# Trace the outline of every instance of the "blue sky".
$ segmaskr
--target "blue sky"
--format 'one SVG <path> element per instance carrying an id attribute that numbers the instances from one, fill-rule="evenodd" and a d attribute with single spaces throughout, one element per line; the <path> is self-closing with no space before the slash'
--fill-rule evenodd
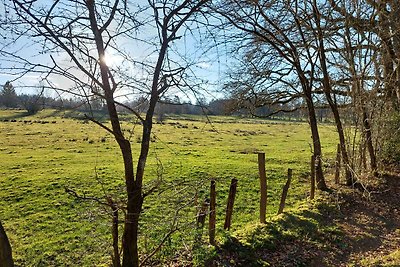
<path id="1" fill-rule="evenodd" d="M 222 96 L 220 89 L 221 89 L 225 72 L 227 61 L 226 55 L 220 51 L 219 54 L 214 50 L 210 50 L 204 54 L 204 49 L 209 47 L 209 40 L 204 39 L 200 36 L 191 36 L 189 35 L 178 40 L 170 48 L 178 52 L 170 59 L 179 61 L 178 54 L 194 64 L 193 71 L 198 78 L 208 81 L 208 85 L 204 85 L 208 92 L 203 95 L 209 99 Z M 20 37 L 14 42 L 10 42 L 18 37 L 6 32 L 8 38 L 1 41 L 1 50 L 8 52 L 33 62 L 51 66 L 52 62 L 49 54 L 43 53 L 42 44 L 31 40 L 25 37 Z M 119 38 L 119 45 L 126 53 L 130 57 L 138 61 L 146 61 L 150 63 L 156 59 L 157 53 L 153 52 L 158 48 L 140 41 L 140 42 L 127 38 Z M 27 73 L 13 83 L 18 93 L 35 93 L 38 89 L 28 88 L 25 86 L 35 86 L 40 85 L 41 75 L 36 73 Z M 126 60 L 115 51 L 109 50 L 107 60 L 113 69 L 122 67 L 130 70 L 131 75 L 144 75 L 140 70 L 136 69 L 132 63 Z M 6 81 L 15 79 L 19 76 L 14 75 L 10 75 L 9 71 L 4 71 L 1 67 L 19 66 L 14 62 L 8 62 L 4 57 L 0 56 L 0 84 L 4 84 Z M 157 33 L 154 28 L 146 27 L 139 34 L 141 39 L 153 40 Z M 68 56 L 64 53 L 53 54 L 51 55 L 67 67 L 72 66 Z M 68 80 L 54 77 L 52 80 L 55 85 L 66 88 L 71 85 Z M 171 90 L 171 94 L 177 94 L 184 98 L 184 95 Z M 53 93 L 49 91 L 48 94 L 53 96 Z M 193 102 L 195 98 L 190 98 Z"/>

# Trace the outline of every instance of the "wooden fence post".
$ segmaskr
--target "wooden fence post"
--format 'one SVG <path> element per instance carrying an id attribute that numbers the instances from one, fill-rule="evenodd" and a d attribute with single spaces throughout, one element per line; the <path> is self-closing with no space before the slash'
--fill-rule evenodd
<path id="1" fill-rule="evenodd" d="M 310 199 L 313 200 L 315 196 L 315 157 L 313 154 L 311 157 L 311 165 L 310 163 L 311 170 L 310 179 L 311 183 L 310 194 Z"/>
<path id="2" fill-rule="evenodd" d="M 265 166 L 265 153 L 258 153 L 258 164 L 260 183 L 260 223 L 266 223 L 266 217 L 267 197 L 267 182 Z"/>
<path id="3" fill-rule="evenodd" d="M 205 199 L 198 213 L 197 220 L 197 224 L 198 228 L 204 228 L 205 220 L 206 217 L 209 204 L 209 199 Z"/>
<path id="4" fill-rule="evenodd" d="M 215 180 L 211 180 L 210 191 L 210 205 L 209 224 L 209 241 L 211 245 L 215 245 L 215 237 L 216 217 L 216 187 Z"/>
<path id="5" fill-rule="evenodd" d="M 112 211 L 112 232 L 113 248 L 113 252 L 112 257 L 113 267 L 121 267 L 120 257 L 119 248 L 119 235 L 118 230 L 119 216 L 118 207 L 111 197 L 107 197 L 107 200 L 108 204 Z"/>
<path id="6" fill-rule="evenodd" d="M 225 221 L 224 225 L 224 229 L 230 229 L 232 217 L 234 202 L 236 193 L 237 183 L 238 180 L 236 179 L 232 179 L 231 182 L 229 193 L 227 206 L 226 211 Z"/>
<path id="7" fill-rule="evenodd" d="M 340 180 L 340 176 L 341 160 L 341 151 L 340 144 L 338 144 L 337 147 L 337 152 L 335 166 L 335 184 L 339 184 Z"/>
<path id="8" fill-rule="evenodd" d="M 292 169 L 288 169 L 288 178 L 286 183 L 284 187 L 283 188 L 280 204 L 278 212 L 278 214 L 281 214 L 283 211 L 285 206 L 285 202 L 287 197 L 288 189 L 289 189 L 292 177 Z"/>

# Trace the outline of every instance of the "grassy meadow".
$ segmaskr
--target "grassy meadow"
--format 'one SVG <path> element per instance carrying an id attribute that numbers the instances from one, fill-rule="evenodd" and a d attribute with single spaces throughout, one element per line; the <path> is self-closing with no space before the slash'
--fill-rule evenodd
<path id="1" fill-rule="evenodd" d="M 124 192 L 123 168 L 119 150 L 111 135 L 93 123 L 71 117 L 70 114 L 46 110 L 27 118 L 22 111 L 3 110 L 0 115 L 0 217 L 12 244 L 15 259 L 17 266 L 109 266 L 111 250 L 110 220 L 109 211 L 95 202 L 77 199 L 65 192 L 65 187 L 72 189 L 83 196 L 104 199 L 105 193 L 123 202 Z M 177 219 L 179 230 L 168 241 L 158 254 L 158 258 L 180 256 L 175 254 L 189 251 L 193 241 L 196 204 L 207 197 L 210 179 L 215 179 L 217 184 L 217 241 L 223 234 L 224 212 L 231 178 L 239 179 L 231 229 L 234 232 L 258 220 L 259 183 L 258 178 L 257 151 L 266 152 L 268 184 L 268 217 L 275 216 L 282 187 L 286 180 L 287 168 L 293 168 L 293 179 L 287 203 L 287 208 L 295 208 L 298 203 L 306 200 L 308 192 L 309 161 L 311 153 L 311 139 L 308 123 L 274 121 L 225 117 L 210 117 L 211 123 L 204 117 L 190 116 L 170 116 L 161 124 L 154 124 L 154 134 L 146 170 L 145 191 L 159 183 L 158 189 L 145 199 L 141 230 L 141 247 L 144 253 L 150 253 L 170 228 L 171 222 Z M 334 156 L 337 141 L 334 127 L 328 124 L 320 126 L 324 157 L 324 165 L 328 168 Z M 141 127 L 134 119 L 127 116 L 122 124 L 125 134 L 131 137 L 135 159 L 139 152 Z"/>

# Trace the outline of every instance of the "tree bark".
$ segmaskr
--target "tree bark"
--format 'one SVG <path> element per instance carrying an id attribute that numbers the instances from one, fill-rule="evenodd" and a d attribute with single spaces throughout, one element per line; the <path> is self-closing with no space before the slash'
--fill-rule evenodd
<path id="1" fill-rule="evenodd" d="M 128 198 L 127 213 L 124 226 L 123 241 L 123 256 L 122 267 L 139 267 L 138 241 L 139 219 L 142 207 L 143 200 L 142 195 L 140 189 L 135 188 L 134 191 L 129 193 Z"/>
<path id="2" fill-rule="evenodd" d="M 398 55 L 398 51 L 395 51 L 395 44 L 399 37 L 399 25 L 397 25 L 399 5 L 396 3 L 399 1 L 392 1 L 397 4 L 391 4 L 391 11 L 388 10 L 386 3 L 382 2 L 379 6 L 379 15 L 378 19 L 379 29 L 379 35 L 382 41 L 382 51 L 381 53 L 383 62 L 383 71 L 385 86 L 385 93 L 388 101 L 392 101 L 392 105 L 395 110 L 400 110 L 400 94 L 398 86 L 399 86 L 396 73 L 396 69 L 395 67 Z"/>
<path id="3" fill-rule="evenodd" d="M 313 154 L 311 157 L 311 162 L 310 166 L 311 170 L 310 177 L 310 199 L 313 200 L 315 196 L 315 158 Z"/>
<path id="4" fill-rule="evenodd" d="M 341 151 L 340 153 L 341 147 L 339 143 L 337 146 L 337 150 L 335 166 L 335 184 L 339 184 L 340 182 L 340 176 L 341 160 Z"/>
<path id="5" fill-rule="evenodd" d="M 143 198 L 142 195 L 141 183 L 139 186 L 135 183 L 135 178 L 133 168 L 133 162 L 131 146 L 129 140 L 126 140 L 122 132 L 120 123 L 114 100 L 113 90 L 111 86 L 108 67 L 105 61 L 105 54 L 104 41 L 97 23 L 95 11 L 94 1 L 87 1 L 86 3 L 89 13 L 89 17 L 92 31 L 95 37 L 95 41 L 98 54 L 102 85 L 114 136 L 120 148 L 122 155 L 124 165 L 125 179 L 127 195 L 127 212 L 125 220 L 123 237 L 122 240 L 123 259 L 122 264 L 123 267 L 139 267 L 138 240 L 138 236 L 139 218 L 142 207 Z M 141 164 L 143 169 L 144 171 L 144 164 Z M 143 142 L 146 140 L 142 140 L 142 148 L 143 146 Z"/>
<path id="6" fill-rule="evenodd" d="M 318 190 L 327 190 L 328 188 L 326 184 L 322 168 L 321 158 L 322 154 L 322 150 L 321 145 L 319 134 L 317 121 L 314 104 L 312 100 L 311 89 L 306 89 L 308 90 L 304 90 L 308 113 L 309 118 L 309 122 L 311 130 L 312 136 L 314 155 L 316 161 L 315 170 L 315 177 Z"/>
<path id="7" fill-rule="evenodd" d="M 13 267 L 14 265 L 12 257 L 12 249 L 5 231 L 0 220 L 0 266 L 3 267 Z"/>
<path id="8" fill-rule="evenodd" d="M 371 127 L 368 116 L 364 107 L 363 114 L 363 123 L 365 134 L 365 140 L 370 158 L 370 165 L 371 169 L 374 173 L 375 170 L 376 172 L 377 166 L 375 151 L 373 145 L 372 134 Z"/>

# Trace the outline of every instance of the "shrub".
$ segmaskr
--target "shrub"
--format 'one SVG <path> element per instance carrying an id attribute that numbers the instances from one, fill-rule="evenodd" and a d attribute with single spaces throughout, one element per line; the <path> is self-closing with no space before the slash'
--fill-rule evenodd
<path id="1" fill-rule="evenodd" d="M 383 163 L 388 164 L 396 164 L 400 165 L 400 112 L 397 112 L 388 119 L 384 128 L 384 136 L 383 134 L 381 157 Z"/>

